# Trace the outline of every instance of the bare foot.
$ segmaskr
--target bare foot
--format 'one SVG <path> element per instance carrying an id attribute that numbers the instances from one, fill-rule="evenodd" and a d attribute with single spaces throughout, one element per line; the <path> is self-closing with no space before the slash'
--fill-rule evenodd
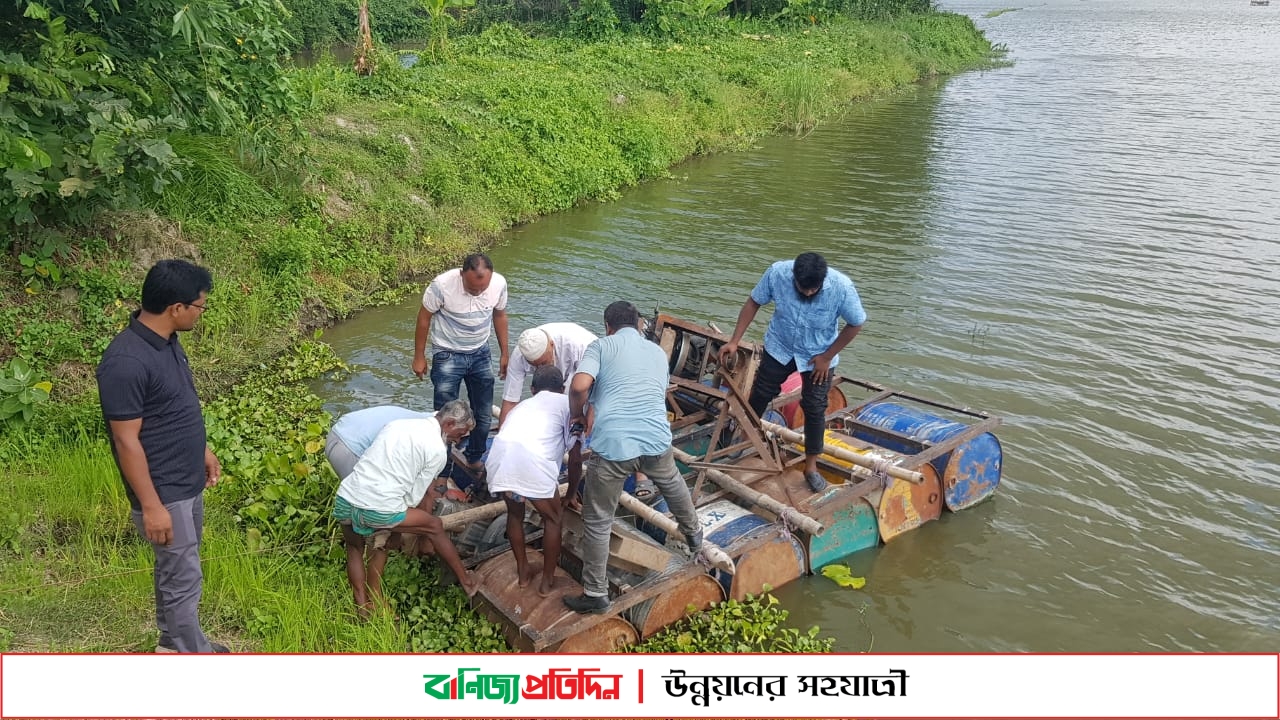
<path id="1" fill-rule="evenodd" d="M 480 588 L 479 582 L 473 572 L 467 571 L 465 577 L 461 579 L 459 584 L 466 594 L 468 598 L 473 598 Z"/>
<path id="2" fill-rule="evenodd" d="M 526 571 L 520 574 L 518 581 L 518 587 L 523 588 L 528 587 L 532 582 L 541 572 L 537 569 L 526 569 Z"/>
<path id="3" fill-rule="evenodd" d="M 374 603 L 367 601 L 364 603 L 356 606 L 356 612 L 357 616 L 360 621 L 365 621 L 369 620 L 375 608 Z"/>
<path id="4" fill-rule="evenodd" d="M 556 576 L 552 575 L 551 577 L 544 577 L 537 590 L 538 596 L 545 598 L 551 595 L 558 584 L 556 581 Z"/>

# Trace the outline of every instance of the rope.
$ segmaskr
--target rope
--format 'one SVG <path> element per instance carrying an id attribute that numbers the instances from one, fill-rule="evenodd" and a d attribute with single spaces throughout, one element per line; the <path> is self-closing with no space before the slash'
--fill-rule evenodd
<path id="1" fill-rule="evenodd" d="M 892 478 L 889 474 L 889 468 L 893 467 L 896 465 L 887 458 L 873 456 L 873 465 L 872 472 L 881 482 L 883 488 L 888 488 L 892 483 Z"/>
<path id="2" fill-rule="evenodd" d="M 716 569 L 713 566 L 703 550 L 707 547 L 705 540 L 704 543 L 703 548 L 694 554 L 693 560 L 706 571 L 710 573 Z"/>
<path id="3" fill-rule="evenodd" d="M 76 586 L 92 581 L 143 573 L 152 573 L 155 568 L 140 568 L 92 575 L 76 579 L 48 582 L 43 582 L 38 585 L 0 589 L 0 595 L 21 593 L 49 587 Z M 201 559 L 202 564 L 212 562 L 261 554 L 271 551 L 291 549 L 321 543 L 321 541 L 307 541 L 288 545 L 264 547 L 257 550 Z"/>
<path id="4" fill-rule="evenodd" d="M 794 529 L 784 513 L 783 515 L 779 515 L 778 521 L 776 524 L 779 529 L 779 536 L 786 540 L 792 539 L 794 533 Z"/>

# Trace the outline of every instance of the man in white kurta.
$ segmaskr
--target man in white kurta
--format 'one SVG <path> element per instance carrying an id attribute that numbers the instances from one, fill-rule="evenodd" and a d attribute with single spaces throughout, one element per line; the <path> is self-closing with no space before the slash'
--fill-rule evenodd
<path id="1" fill-rule="evenodd" d="M 598 338 L 595 334 L 575 323 L 561 322 L 544 324 L 524 331 L 517 340 L 517 350 L 508 367 L 504 383 L 499 419 L 500 426 L 513 407 L 520 401 L 526 376 L 531 375 L 535 368 L 547 365 L 554 365 L 567 381 L 573 377 L 589 345 Z"/>
<path id="2" fill-rule="evenodd" d="M 532 384 L 533 396 L 521 402 L 512 409 L 493 442 L 486 464 L 489 491 L 502 494 L 507 505 L 507 532 L 516 561 L 519 587 L 527 587 L 538 572 L 530 572 L 526 558 L 523 524 L 525 512 L 524 501 L 528 499 L 542 516 L 544 527 L 542 580 L 537 590 L 544 598 L 552 592 L 560 548 L 562 503 L 558 491 L 561 464 L 568 452 L 570 485 L 574 487 L 581 474 L 581 449 L 577 433 L 581 429 L 572 427 L 562 373 L 553 365 L 543 365 L 534 371 Z"/>

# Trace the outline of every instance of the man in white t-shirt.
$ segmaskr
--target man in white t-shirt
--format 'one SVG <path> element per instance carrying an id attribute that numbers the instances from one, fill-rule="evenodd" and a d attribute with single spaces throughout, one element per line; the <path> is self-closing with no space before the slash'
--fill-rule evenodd
<path id="1" fill-rule="evenodd" d="M 474 422 L 467 404 L 458 399 L 445 404 L 433 417 L 394 419 L 385 425 L 338 487 L 333 515 L 341 526 L 347 557 L 347 573 L 359 611 L 366 616 L 382 598 L 381 577 L 387 558 L 385 544 L 391 532 L 403 532 L 426 536 L 443 562 L 452 570 L 469 597 L 478 589 L 478 582 L 465 568 L 440 519 L 432 514 L 435 499 L 444 491 L 444 484 L 436 481 L 448 458 L 448 447 L 470 433 Z M 372 538 L 372 551 L 366 563 L 367 538 Z"/>
<path id="2" fill-rule="evenodd" d="M 337 419 L 330 429 L 326 438 L 325 455 L 340 480 L 349 475 L 360 458 L 386 424 L 395 420 L 413 418 L 419 419 L 433 417 L 435 412 L 420 412 L 393 405 L 381 405 L 346 413 Z"/>
<path id="3" fill-rule="evenodd" d="M 588 346 L 598 338 L 595 334 L 575 323 L 563 322 L 544 324 L 524 331 L 517 340 L 518 352 L 512 360 L 504 379 L 503 402 L 500 410 L 499 425 L 503 423 L 509 411 L 520 401 L 525 377 L 533 373 L 535 368 L 553 364 L 567 381 L 573 377 Z"/>
<path id="4" fill-rule="evenodd" d="M 484 253 L 467 256 L 460 268 L 447 271 L 434 278 L 425 291 L 417 320 L 412 370 L 420 379 L 429 370 L 434 391 L 433 404 L 437 411 L 446 403 L 459 397 L 460 386 L 465 383 L 475 424 L 464 454 L 471 470 L 479 470 L 491 424 L 494 381 L 489 344 L 490 332 L 496 333 L 500 351 L 499 376 L 505 376 L 509 360 L 507 306 L 507 283 L 504 277 L 493 271 L 492 261 Z M 430 360 L 426 352 L 428 338 L 431 346 Z"/>
<path id="5" fill-rule="evenodd" d="M 534 370 L 532 382 L 533 396 L 517 404 L 499 430 L 487 459 L 488 485 L 491 492 L 502 493 L 507 507 L 507 532 L 516 562 L 519 587 L 527 587 L 538 573 L 529 569 L 526 557 L 523 525 L 525 513 L 523 500 L 528 499 L 542 516 L 544 529 L 542 579 L 536 592 L 544 598 L 551 594 L 561 546 L 561 512 L 565 501 L 558 497 L 558 482 L 562 460 L 568 451 L 568 484 L 576 490 L 582 471 L 580 428 L 574 428 L 570 420 L 568 397 L 564 393 L 564 377 L 555 365 L 543 365 Z"/>

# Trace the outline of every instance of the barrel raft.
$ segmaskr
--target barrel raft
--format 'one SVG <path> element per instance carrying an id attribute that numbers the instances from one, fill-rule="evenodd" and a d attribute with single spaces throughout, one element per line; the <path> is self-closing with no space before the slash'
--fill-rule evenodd
<path id="1" fill-rule="evenodd" d="M 520 588 L 500 503 L 477 507 L 458 501 L 443 521 L 479 579 L 478 606 L 501 626 L 511 646 L 527 652 L 609 652 L 636 643 L 723 599 L 740 599 L 779 587 L 858 552 L 872 549 L 940 519 L 945 508 L 957 512 L 991 497 L 999 486 L 1003 462 L 1001 445 L 993 433 L 1001 418 L 859 380 L 837 377 L 828 396 L 823 443 L 816 465 L 829 485 L 814 491 L 802 473 L 806 459 L 798 382 L 791 382 L 761 419 L 746 401 L 763 349 L 743 342 L 728 367 L 719 367 L 719 350 L 730 338 L 713 329 L 658 314 L 645 331 L 669 356 L 671 374 L 667 397 L 673 452 L 698 514 L 704 538 L 703 552 L 693 559 L 663 497 L 635 498 L 632 484 L 625 487 L 610 535 L 607 573 L 610 607 L 600 614 L 577 615 L 564 605 L 563 598 L 581 593 L 584 533 L 581 516 L 567 508 L 562 517 L 564 531 L 556 585 L 548 597 L 538 595 L 536 585 Z M 529 565 L 540 568 L 541 520 L 527 510 L 525 532 Z M 480 478 L 474 478 L 481 498 L 485 496 Z"/>

